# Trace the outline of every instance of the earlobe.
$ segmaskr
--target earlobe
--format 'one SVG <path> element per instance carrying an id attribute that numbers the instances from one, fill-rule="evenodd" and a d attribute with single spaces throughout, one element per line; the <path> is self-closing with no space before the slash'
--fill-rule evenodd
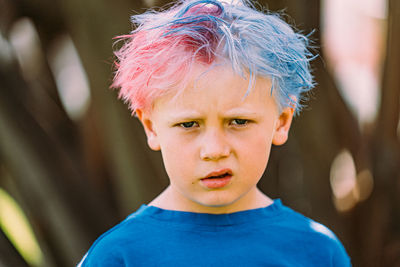
<path id="1" fill-rule="evenodd" d="M 287 141 L 290 128 L 293 117 L 294 112 L 294 108 L 292 107 L 286 107 L 279 116 L 279 117 L 276 122 L 275 126 L 275 130 L 272 141 L 272 144 L 277 145 L 282 145 Z"/>
<path id="2" fill-rule="evenodd" d="M 157 135 L 153 126 L 152 119 L 151 121 L 151 116 L 147 113 L 146 113 L 139 109 L 136 109 L 136 114 L 142 125 L 145 131 L 146 136 L 148 145 L 151 149 L 155 151 L 159 151 L 160 150 L 160 146 Z"/>

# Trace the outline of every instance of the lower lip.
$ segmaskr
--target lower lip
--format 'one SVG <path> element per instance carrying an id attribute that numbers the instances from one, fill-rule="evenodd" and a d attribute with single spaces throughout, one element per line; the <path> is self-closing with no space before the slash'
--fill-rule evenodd
<path id="1" fill-rule="evenodd" d="M 232 176 L 225 176 L 227 177 L 219 178 L 211 178 L 201 179 L 201 183 L 206 187 L 212 189 L 222 188 L 229 184 L 232 178 Z"/>

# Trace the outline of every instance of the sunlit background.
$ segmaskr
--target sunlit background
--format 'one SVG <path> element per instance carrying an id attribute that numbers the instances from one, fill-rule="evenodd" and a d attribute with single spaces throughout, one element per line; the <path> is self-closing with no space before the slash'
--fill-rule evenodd
<path id="1" fill-rule="evenodd" d="M 376 119 L 380 101 L 381 76 L 385 51 L 387 19 L 387 11 L 386 0 L 325 0 L 322 7 L 324 16 L 322 24 L 322 48 L 325 52 L 325 58 L 327 66 L 333 74 L 341 94 L 351 111 L 358 120 L 360 128 L 364 129 Z M 346 149 L 337 155 L 331 166 L 330 183 L 332 188 L 334 205 L 340 211 L 346 211 L 352 208 L 360 201 L 367 199 L 373 190 L 373 179 L 371 171 L 365 168 L 357 173 L 352 154 Z"/>

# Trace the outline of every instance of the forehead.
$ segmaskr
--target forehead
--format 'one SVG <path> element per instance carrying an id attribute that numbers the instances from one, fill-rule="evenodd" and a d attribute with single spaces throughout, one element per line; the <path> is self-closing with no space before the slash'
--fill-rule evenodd
<path id="1" fill-rule="evenodd" d="M 246 73 L 242 76 L 234 72 L 229 65 L 216 64 L 210 67 L 206 67 L 201 65 L 194 65 L 185 86 L 181 88 L 173 88 L 165 95 L 155 100 L 153 107 L 162 106 L 168 106 L 171 108 L 186 108 L 195 109 L 210 108 L 210 106 L 222 108 L 247 107 L 256 107 L 260 105 L 269 105 L 274 104 L 271 93 L 271 82 L 269 78 L 261 77 L 256 77 L 253 82 L 248 79 L 250 75 Z"/>

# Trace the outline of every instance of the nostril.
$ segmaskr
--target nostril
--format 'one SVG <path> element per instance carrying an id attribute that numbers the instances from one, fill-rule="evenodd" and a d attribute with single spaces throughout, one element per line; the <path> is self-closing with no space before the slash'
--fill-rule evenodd
<path id="1" fill-rule="evenodd" d="M 217 160 L 228 157 L 229 155 L 229 153 L 202 153 L 201 156 L 202 159 L 205 160 Z"/>

